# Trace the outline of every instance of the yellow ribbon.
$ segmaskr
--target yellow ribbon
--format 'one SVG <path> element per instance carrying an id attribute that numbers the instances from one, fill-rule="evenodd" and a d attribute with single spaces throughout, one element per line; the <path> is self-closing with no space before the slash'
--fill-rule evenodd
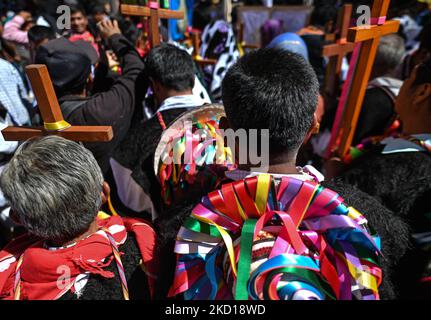
<path id="1" fill-rule="evenodd" d="M 225 244 L 228 252 L 233 273 L 237 276 L 237 271 L 235 262 L 234 249 L 232 240 L 230 236 L 227 231 L 222 228 L 214 222 L 212 220 L 192 214 L 193 217 L 202 222 L 215 226 L 219 232 L 221 234 Z"/>
<path id="2" fill-rule="evenodd" d="M 67 122 L 64 120 L 62 120 L 57 122 L 51 123 L 46 123 L 45 121 L 44 126 L 45 130 L 50 131 L 62 131 L 72 126 Z"/>
<path id="3" fill-rule="evenodd" d="M 255 199 L 256 205 L 258 210 L 261 215 L 265 213 L 267 201 L 268 199 L 269 187 L 271 180 L 271 176 L 268 174 L 262 174 L 258 176 L 258 180 L 256 194 Z"/>

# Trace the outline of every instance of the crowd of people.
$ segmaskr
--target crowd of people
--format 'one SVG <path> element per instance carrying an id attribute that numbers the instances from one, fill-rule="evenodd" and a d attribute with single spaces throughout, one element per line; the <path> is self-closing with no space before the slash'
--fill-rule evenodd
<path id="1" fill-rule="evenodd" d="M 333 31 L 339 8 L 347 2 L 355 6 L 373 1 L 315 1 L 309 24 L 296 32 L 284 32 L 277 21 L 269 20 L 261 29 L 261 48 L 244 50 L 239 42 L 236 11 L 231 24 L 224 19 L 222 3 L 217 1 L 187 2 L 189 29 L 181 34 L 164 21 L 160 24 L 162 43 L 151 49 L 147 25 L 139 18 L 121 15 L 117 1 L 35 1 L 13 1 L 0 7 L 0 131 L 9 126 L 40 126 L 44 123 L 24 67 L 31 64 L 46 64 L 65 120 L 74 126 L 111 126 L 115 137 L 109 142 L 73 142 L 52 134 L 22 142 L 0 140 L 0 299 L 116 299 L 240 299 L 322 300 L 431 299 L 431 166 L 431 2 L 426 0 L 392 1 L 387 18 L 400 20 L 399 32 L 381 37 L 351 150 L 345 159 L 326 155 L 343 82 L 349 67 L 348 56 L 343 63 L 340 87 L 333 92 L 325 91 L 326 58 L 321 57 L 327 34 Z M 200 56 L 217 62 L 202 66 L 193 59 L 189 30 L 201 32 Z M 59 29 L 57 7 L 64 4 L 70 7 L 70 29 Z M 237 134 L 231 142 L 225 133 Z M 301 4 L 288 1 L 276 4 Z"/>

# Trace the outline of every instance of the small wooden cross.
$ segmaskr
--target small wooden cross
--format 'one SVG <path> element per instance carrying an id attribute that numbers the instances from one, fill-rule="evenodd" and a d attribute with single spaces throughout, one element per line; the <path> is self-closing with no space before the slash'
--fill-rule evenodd
<path id="1" fill-rule="evenodd" d="M 23 141 L 34 137 L 48 135 L 56 135 L 73 141 L 90 142 L 104 142 L 112 140 L 113 136 L 112 126 L 72 126 L 64 120 L 47 68 L 45 65 L 30 65 L 26 67 L 26 72 L 31 83 L 32 88 L 38 102 L 38 106 L 44 123 L 44 128 L 18 127 L 8 127 L 1 131 L 6 141 Z"/>
<path id="2" fill-rule="evenodd" d="M 193 52 L 192 54 L 193 60 L 202 66 L 209 65 L 215 65 L 218 61 L 214 59 L 206 59 L 200 56 L 200 33 L 192 30 L 191 35 L 193 46 Z"/>
<path id="3" fill-rule="evenodd" d="M 160 44 L 159 19 L 184 19 L 184 12 L 159 8 L 159 3 L 157 2 L 150 1 L 148 7 L 144 6 L 135 5 L 121 4 L 121 10 L 122 14 L 126 15 L 144 17 L 149 17 L 150 25 L 150 39 L 152 48 Z"/>
<path id="4" fill-rule="evenodd" d="M 324 46 L 322 56 L 329 57 L 329 62 L 326 69 L 325 86 L 325 91 L 329 96 L 333 97 L 337 95 L 341 78 L 342 63 L 345 56 L 354 50 L 355 43 L 347 42 L 347 35 L 350 24 L 352 12 L 352 4 L 347 4 L 342 7 L 338 14 L 337 25 L 335 32 L 335 39 L 336 43 Z"/>
<path id="5" fill-rule="evenodd" d="M 375 59 L 380 39 L 383 36 L 397 32 L 399 27 L 400 21 L 386 21 L 386 16 L 390 4 L 390 0 L 375 0 L 373 6 L 371 14 L 373 25 L 369 26 L 349 28 L 347 38 L 348 42 L 361 43 L 361 47 L 355 72 L 352 81 L 348 98 L 343 116 L 340 133 L 339 131 L 340 142 L 335 152 L 341 159 L 349 153 L 351 145 L 357 125 L 365 95 Z"/>

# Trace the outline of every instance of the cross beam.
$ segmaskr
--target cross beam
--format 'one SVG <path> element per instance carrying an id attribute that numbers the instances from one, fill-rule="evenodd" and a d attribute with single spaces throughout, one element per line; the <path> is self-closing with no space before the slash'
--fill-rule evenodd
<path id="1" fill-rule="evenodd" d="M 378 21 L 377 25 L 350 28 L 347 37 L 348 42 L 361 43 L 361 48 L 355 72 L 353 78 L 348 99 L 343 117 L 340 135 L 340 143 L 336 151 L 337 155 L 342 158 L 349 153 L 351 145 L 357 125 L 365 95 L 375 59 L 380 39 L 383 36 L 397 32 L 399 27 L 399 21 L 390 21 L 386 22 L 385 18 L 390 4 L 390 0 L 375 0 L 373 6 L 371 14 L 373 19 Z"/>
<path id="2" fill-rule="evenodd" d="M 336 43 L 324 46 L 323 49 L 322 56 L 329 57 L 329 62 L 326 69 L 325 86 L 325 92 L 331 96 L 336 96 L 340 84 L 341 76 L 342 63 L 345 56 L 354 50 L 355 43 L 347 42 L 347 36 L 352 14 L 352 4 L 345 4 L 338 14 L 337 24 L 335 34 L 335 39 Z"/>
<path id="3" fill-rule="evenodd" d="M 150 33 L 151 47 L 154 47 L 160 44 L 159 19 L 184 19 L 184 11 L 179 11 L 164 9 L 160 9 L 158 2 L 150 1 L 148 7 L 144 6 L 135 5 L 121 4 L 120 10 L 122 14 L 126 15 L 144 17 L 149 17 L 150 25 Z"/>

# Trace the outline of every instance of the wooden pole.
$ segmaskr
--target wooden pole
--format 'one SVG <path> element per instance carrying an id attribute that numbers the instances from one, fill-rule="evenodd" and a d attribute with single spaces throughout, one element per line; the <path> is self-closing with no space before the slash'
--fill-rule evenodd
<path id="1" fill-rule="evenodd" d="M 372 11 L 372 20 L 374 20 L 376 25 L 361 27 L 350 28 L 348 32 L 347 41 L 357 43 L 362 41 L 362 45 L 355 73 L 354 73 L 350 92 L 342 122 L 342 126 L 340 134 L 340 143 L 336 152 L 339 157 L 343 158 L 349 153 L 351 145 L 355 132 L 370 77 L 379 44 L 380 38 L 385 35 L 397 32 L 399 27 L 399 21 L 390 21 L 386 22 L 385 18 L 390 4 L 390 0 L 375 0 Z"/>

